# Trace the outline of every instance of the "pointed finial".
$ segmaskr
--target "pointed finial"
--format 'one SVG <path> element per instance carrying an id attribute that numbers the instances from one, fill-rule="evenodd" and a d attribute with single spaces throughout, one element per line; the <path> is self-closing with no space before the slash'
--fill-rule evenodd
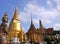
<path id="1" fill-rule="evenodd" d="M 9 13 L 5 12 L 4 16 L 8 16 L 8 14 Z"/>
<path id="2" fill-rule="evenodd" d="M 16 6 L 14 14 L 13 19 L 18 19 L 18 11 L 17 6 Z"/>
<path id="3" fill-rule="evenodd" d="M 31 26 L 33 24 L 32 17 L 32 13 L 31 16 Z"/>

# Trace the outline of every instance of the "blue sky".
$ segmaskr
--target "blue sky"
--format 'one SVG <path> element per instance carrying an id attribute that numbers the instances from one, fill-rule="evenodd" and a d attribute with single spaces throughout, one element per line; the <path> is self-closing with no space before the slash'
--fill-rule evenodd
<path id="1" fill-rule="evenodd" d="M 8 24 L 9 24 L 11 20 L 13 15 L 14 15 L 15 8 L 17 5 L 18 9 L 18 12 L 20 13 L 18 13 L 21 24 L 22 27 L 25 32 L 28 31 L 29 27 L 30 28 L 31 19 L 31 15 L 32 13 L 33 22 L 36 28 L 39 28 L 39 20 L 41 20 L 44 27 L 45 28 L 53 27 L 55 31 L 56 30 L 59 30 L 60 28 L 60 0 L 0 0 L 0 21 L 1 21 L 2 17 L 6 11 L 8 12 L 8 16 L 9 20 Z M 0 23 L 1 23 L 1 22 L 0 22 Z"/>

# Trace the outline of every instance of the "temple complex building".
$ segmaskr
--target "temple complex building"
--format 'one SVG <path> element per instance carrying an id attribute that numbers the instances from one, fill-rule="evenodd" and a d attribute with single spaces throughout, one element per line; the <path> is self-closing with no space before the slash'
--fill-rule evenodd
<path id="1" fill-rule="evenodd" d="M 8 43 L 16 42 L 20 43 L 26 41 L 24 40 L 31 42 L 43 42 L 44 40 L 44 36 L 47 35 L 51 35 L 53 32 L 53 28 L 46 28 L 48 29 L 44 28 L 44 27 L 41 20 L 39 20 L 39 28 L 35 28 L 32 18 L 32 15 L 31 18 L 31 23 L 29 28 L 27 32 L 25 33 L 23 29 L 22 28 L 21 23 L 18 16 L 18 10 L 19 9 L 15 8 L 15 11 L 13 16 L 9 25 L 9 28 L 7 24 L 8 22 L 8 16 L 7 11 L 2 18 L 2 23 L 0 25 L 0 44 L 3 44 L 7 42 Z"/>
<path id="2" fill-rule="evenodd" d="M 44 36 L 47 35 L 52 35 L 53 31 L 53 28 L 47 28 L 47 29 L 43 27 L 42 22 L 43 21 L 39 20 L 39 28 L 35 28 L 34 23 L 33 25 L 32 17 L 31 19 L 31 23 L 30 27 L 26 33 L 27 39 L 28 41 L 37 42 L 43 42 L 44 40 Z"/>
<path id="3" fill-rule="evenodd" d="M 36 42 L 40 42 L 44 41 L 44 31 L 45 33 L 44 28 L 42 24 L 41 20 L 39 21 L 40 25 L 39 29 L 36 29 L 33 23 L 32 18 L 31 19 L 31 24 L 29 29 L 26 34 L 28 42 L 29 41 Z"/>

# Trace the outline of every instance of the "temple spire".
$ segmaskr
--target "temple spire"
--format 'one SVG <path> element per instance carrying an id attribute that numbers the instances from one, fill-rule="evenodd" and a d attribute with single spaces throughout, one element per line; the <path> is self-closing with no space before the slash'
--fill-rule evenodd
<path id="1" fill-rule="evenodd" d="M 5 12 L 4 16 L 8 16 L 8 14 L 9 13 Z"/>
<path id="2" fill-rule="evenodd" d="M 32 20 L 32 14 L 31 17 L 31 22 L 30 29 L 35 29 L 35 27 Z"/>
<path id="3" fill-rule="evenodd" d="M 39 20 L 40 26 L 40 28 L 44 28 L 43 27 L 41 20 Z"/>
<path id="4" fill-rule="evenodd" d="M 14 14 L 13 19 L 19 19 L 18 16 L 18 10 L 16 6 Z"/>
<path id="5" fill-rule="evenodd" d="M 8 15 L 6 11 L 4 15 L 2 18 L 2 22 L 8 22 Z"/>
<path id="6" fill-rule="evenodd" d="M 33 24 L 32 17 L 32 13 L 31 16 L 31 26 Z"/>

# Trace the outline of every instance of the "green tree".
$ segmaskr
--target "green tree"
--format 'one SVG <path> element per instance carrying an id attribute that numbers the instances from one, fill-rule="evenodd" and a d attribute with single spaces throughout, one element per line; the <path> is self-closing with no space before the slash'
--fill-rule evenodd
<path id="1" fill-rule="evenodd" d="M 49 35 L 46 35 L 44 38 L 45 41 L 51 41 L 52 39 L 53 38 Z"/>

